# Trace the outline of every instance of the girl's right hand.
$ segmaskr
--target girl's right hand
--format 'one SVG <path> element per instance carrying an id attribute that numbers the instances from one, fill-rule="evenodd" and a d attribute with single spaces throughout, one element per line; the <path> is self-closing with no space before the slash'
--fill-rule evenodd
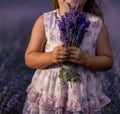
<path id="1" fill-rule="evenodd" d="M 61 45 L 54 48 L 52 52 L 52 57 L 53 63 L 57 64 L 62 62 L 66 61 L 69 55 L 69 53 L 67 49 L 67 48 L 64 47 L 64 44 L 61 44 Z"/>

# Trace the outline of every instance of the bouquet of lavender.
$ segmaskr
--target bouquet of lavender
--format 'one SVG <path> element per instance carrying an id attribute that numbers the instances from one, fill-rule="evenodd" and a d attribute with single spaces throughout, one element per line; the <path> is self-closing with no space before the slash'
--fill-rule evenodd
<path id="1" fill-rule="evenodd" d="M 64 14 L 66 15 L 60 17 L 62 18 L 58 21 L 58 25 L 60 32 L 60 38 L 62 42 L 64 42 L 66 47 L 72 46 L 77 47 L 79 47 L 84 37 L 84 33 L 85 34 L 90 23 L 89 20 L 87 20 L 86 16 L 84 14 L 80 13 L 79 8 L 79 3 L 76 4 L 76 8 L 74 9 L 73 10 L 71 6 L 68 2 L 68 6 L 70 10 L 70 11 Z M 68 81 L 72 82 L 76 82 L 80 80 L 77 72 L 77 65 L 67 61 L 63 63 L 61 67 L 59 76 L 62 81 L 63 82 Z"/>

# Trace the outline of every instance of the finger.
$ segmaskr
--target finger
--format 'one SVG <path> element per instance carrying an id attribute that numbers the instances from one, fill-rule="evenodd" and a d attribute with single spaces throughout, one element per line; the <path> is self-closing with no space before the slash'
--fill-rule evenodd
<path id="1" fill-rule="evenodd" d="M 69 55 L 69 59 L 76 59 L 79 58 L 75 55 Z"/>
<path id="2" fill-rule="evenodd" d="M 76 59 L 70 58 L 67 60 L 73 63 L 77 63 L 77 61 L 75 60 Z"/>
<path id="3" fill-rule="evenodd" d="M 65 62 L 67 60 L 65 59 L 58 59 L 54 62 L 58 64 L 59 63 Z"/>
<path id="4" fill-rule="evenodd" d="M 78 48 L 74 47 L 67 47 L 67 50 L 72 51 L 74 51 Z"/>
<path id="5" fill-rule="evenodd" d="M 61 58 L 57 59 L 57 61 L 58 63 L 63 62 L 67 60 L 66 58 Z"/>
<path id="6" fill-rule="evenodd" d="M 76 51 L 69 51 L 69 55 L 76 55 Z"/>
<path id="7" fill-rule="evenodd" d="M 83 53 L 82 50 L 79 49 L 75 50 L 69 51 L 70 55 L 79 55 Z"/>
<path id="8" fill-rule="evenodd" d="M 69 57 L 64 55 L 59 55 L 55 57 L 57 58 L 55 59 L 67 59 Z"/>
<path id="9" fill-rule="evenodd" d="M 63 59 L 65 60 L 62 59 L 59 59 L 58 62 L 59 63 L 65 62 L 67 60 Z"/>
<path id="10" fill-rule="evenodd" d="M 68 51 L 67 48 L 63 47 L 61 47 L 60 50 L 63 51 L 67 52 Z"/>
<path id="11" fill-rule="evenodd" d="M 69 56 L 69 52 L 65 51 L 60 53 L 65 56 Z"/>
<path id="12" fill-rule="evenodd" d="M 69 55 L 69 51 L 68 53 L 65 49 L 65 51 L 63 50 L 59 50 L 61 51 L 57 52 L 58 55 L 62 55 L 67 56 Z"/>
<path id="13" fill-rule="evenodd" d="M 61 51 L 62 52 L 67 52 L 68 50 L 64 47 L 59 46 L 56 50 L 57 52 Z"/>

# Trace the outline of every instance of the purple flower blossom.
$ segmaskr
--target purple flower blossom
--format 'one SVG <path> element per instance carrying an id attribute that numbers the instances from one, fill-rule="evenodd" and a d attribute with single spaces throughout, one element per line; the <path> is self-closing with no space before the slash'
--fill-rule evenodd
<path id="1" fill-rule="evenodd" d="M 77 4 L 75 9 L 72 9 L 71 5 L 68 2 L 68 6 L 70 10 L 70 12 L 66 12 L 64 16 L 61 16 L 61 20 L 60 18 L 58 25 L 60 32 L 60 37 L 61 41 L 65 43 L 65 46 L 74 46 L 79 47 L 80 43 L 81 44 L 84 37 L 84 35 L 87 31 L 87 29 L 90 23 L 89 19 L 88 21 L 85 15 L 79 12 L 78 8 L 79 4 Z"/>
<path id="2" fill-rule="evenodd" d="M 79 9 L 79 3 L 76 4 L 76 8 L 74 9 L 72 9 L 71 4 L 68 3 L 68 6 L 70 11 L 65 13 L 64 16 L 61 16 L 61 19 L 58 20 L 58 25 L 60 32 L 60 39 L 63 43 L 64 41 L 65 47 L 73 46 L 75 47 L 79 47 L 81 44 L 85 34 L 87 31 L 88 26 L 89 28 L 90 22 L 86 17 L 84 14 L 80 13 L 78 7 Z M 64 85 L 65 83 L 63 82 L 67 81 L 74 82 L 79 81 L 79 76 L 76 69 L 77 65 L 70 62 L 67 62 L 67 61 L 63 63 L 60 71 L 59 77 L 62 81 Z M 58 19 L 57 16 L 56 18 Z"/>

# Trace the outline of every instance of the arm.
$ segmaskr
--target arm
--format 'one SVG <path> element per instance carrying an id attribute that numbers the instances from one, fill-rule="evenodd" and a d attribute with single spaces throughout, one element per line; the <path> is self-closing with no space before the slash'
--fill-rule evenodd
<path id="1" fill-rule="evenodd" d="M 109 40 L 108 32 L 106 27 L 103 23 L 102 29 L 101 27 L 101 32 L 100 32 L 97 44 L 96 52 L 96 56 L 95 57 L 87 54 L 85 56 L 86 60 L 85 58 L 86 62 L 84 63 L 85 65 L 85 66 L 89 67 L 95 70 L 101 71 L 108 70 L 112 67 L 113 63 L 113 60 L 112 51 L 110 47 Z"/>
<path id="2" fill-rule="evenodd" d="M 100 32 L 97 44 L 96 51 L 96 56 L 93 56 L 89 54 L 86 54 L 79 49 L 74 47 L 71 49 L 70 47 L 70 50 L 73 50 L 69 52 L 71 52 L 72 53 L 70 59 L 69 59 L 70 61 L 84 66 L 89 68 L 90 69 L 98 71 L 102 71 L 107 70 L 111 68 L 113 63 L 113 59 L 112 52 L 110 47 L 108 34 L 106 26 L 103 23 L 103 25 Z"/>
<path id="3" fill-rule="evenodd" d="M 66 49 L 62 46 L 64 45 L 57 46 L 54 50 L 50 52 L 45 52 L 44 54 L 44 50 L 46 42 L 45 29 L 43 23 L 43 16 L 40 16 L 36 21 L 33 27 L 31 36 L 27 49 L 25 53 L 25 62 L 28 67 L 33 68 L 44 68 L 50 66 L 50 65 L 59 63 L 65 60 L 66 56 L 64 54 L 66 53 Z"/>

